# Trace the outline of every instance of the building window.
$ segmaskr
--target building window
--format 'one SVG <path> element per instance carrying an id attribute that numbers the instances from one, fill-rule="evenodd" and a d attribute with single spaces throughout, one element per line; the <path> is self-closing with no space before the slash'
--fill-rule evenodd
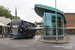
<path id="1" fill-rule="evenodd" d="M 44 12 L 44 26 L 45 30 L 44 28 L 44 34 L 47 35 L 56 35 L 56 14 L 47 12 Z M 62 27 L 63 21 L 61 18 L 62 16 L 58 14 L 57 13 L 58 21 L 57 19 L 58 23 L 58 35 L 62 35 L 63 33 Z"/>

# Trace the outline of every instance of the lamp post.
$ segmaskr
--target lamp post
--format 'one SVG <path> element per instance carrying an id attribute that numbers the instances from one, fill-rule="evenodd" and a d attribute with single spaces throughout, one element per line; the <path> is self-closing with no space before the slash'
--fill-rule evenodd
<path id="1" fill-rule="evenodd" d="M 56 3 L 57 5 L 56 0 L 55 1 L 55 8 L 56 20 L 56 41 L 58 41 L 58 24 L 57 19 L 58 21 L 57 16 L 57 8 L 56 10 L 57 6 Z"/>
<path id="2" fill-rule="evenodd" d="M 15 17 L 17 17 L 17 7 L 15 7 Z"/>

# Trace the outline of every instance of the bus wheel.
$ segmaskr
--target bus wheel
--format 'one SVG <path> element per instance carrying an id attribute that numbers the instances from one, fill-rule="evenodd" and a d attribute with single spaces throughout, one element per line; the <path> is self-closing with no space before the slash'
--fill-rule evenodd
<path id="1" fill-rule="evenodd" d="M 13 38 L 16 39 L 18 38 Z"/>
<path id="2" fill-rule="evenodd" d="M 30 37 L 33 38 L 33 37 L 34 36 Z"/>

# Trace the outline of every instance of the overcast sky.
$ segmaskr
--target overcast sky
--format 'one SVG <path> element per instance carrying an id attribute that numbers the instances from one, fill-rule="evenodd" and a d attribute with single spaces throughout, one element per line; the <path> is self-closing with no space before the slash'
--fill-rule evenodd
<path id="1" fill-rule="evenodd" d="M 10 13 L 15 16 L 15 7 L 17 7 L 17 17 L 18 15 L 21 19 L 31 22 L 36 22 L 34 21 L 39 22 L 43 19 L 37 15 L 33 9 L 35 4 L 40 4 L 47 5 L 53 7 L 55 7 L 55 0 L 0 0 L 0 5 L 3 5 L 5 7 L 10 8 L 8 9 L 12 12 Z M 75 0 L 57 0 L 57 9 L 58 9 L 64 12 L 68 12 L 71 13 L 75 12 Z"/>

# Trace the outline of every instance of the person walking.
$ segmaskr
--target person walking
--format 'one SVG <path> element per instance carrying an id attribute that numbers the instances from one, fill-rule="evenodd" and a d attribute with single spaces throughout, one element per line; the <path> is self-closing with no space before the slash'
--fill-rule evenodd
<path id="1" fill-rule="evenodd" d="M 4 33 L 6 38 L 8 35 L 8 31 L 6 30 Z"/>

